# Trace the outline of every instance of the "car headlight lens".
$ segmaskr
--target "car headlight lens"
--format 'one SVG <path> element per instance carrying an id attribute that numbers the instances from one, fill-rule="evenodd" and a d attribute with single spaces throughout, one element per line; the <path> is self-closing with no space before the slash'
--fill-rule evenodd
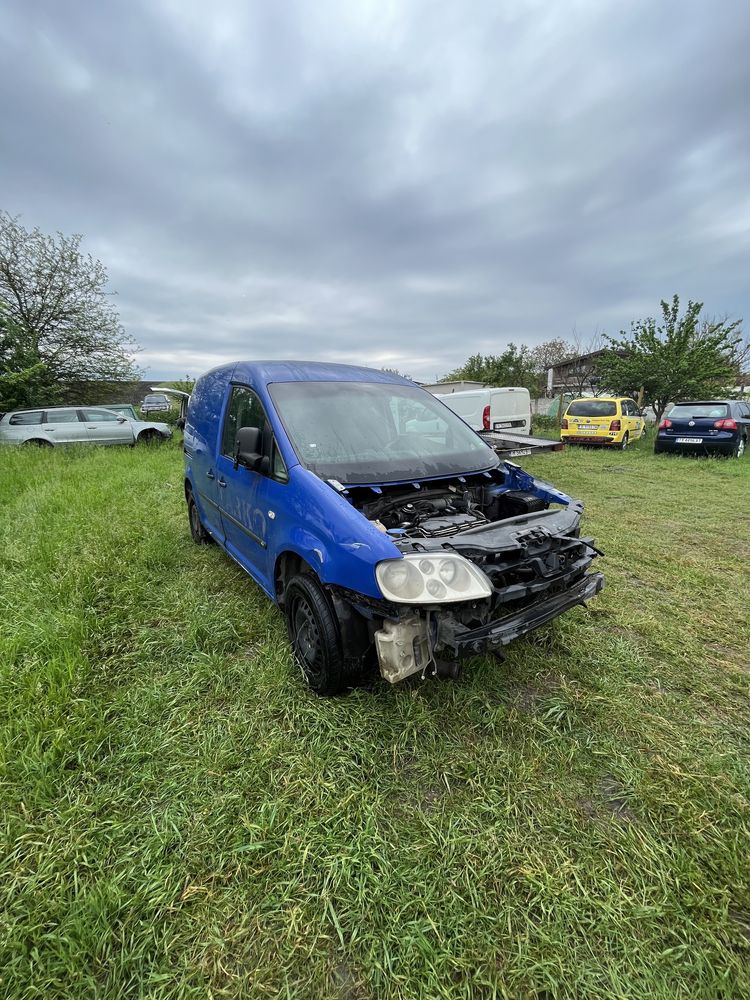
<path id="1" fill-rule="evenodd" d="M 378 566 L 378 571 L 382 570 L 382 574 L 378 575 L 378 581 L 383 591 L 402 595 L 400 599 L 404 601 L 416 599 L 423 589 L 423 581 L 420 573 L 413 562 L 404 559 L 383 563 Z"/>
<path id="2" fill-rule="evenodd" d="M 408 554 L 400 558 L 379 563 L 376 568 L 376 579 L 384 597 L 396 603 L 419 604 L 444 603 L 481 599 L 491 596 L 492 587 L 488 578 L 477 566 L 458 554 Z"/>

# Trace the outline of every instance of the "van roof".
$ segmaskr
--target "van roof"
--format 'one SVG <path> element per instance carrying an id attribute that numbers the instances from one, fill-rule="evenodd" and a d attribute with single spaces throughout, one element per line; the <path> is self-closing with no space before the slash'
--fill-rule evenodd
<path id="1" fill-rule="evenodd" d="M 453 393 L 439 394 L 454 397 L 474 395 L 482 393 L 497 391 L 505 391 L 528 392 L 527 387 L 515 386 L 483 386 L 485 387 L 471 389 Z"/>
<path id="2" fill-rule="evenodd" d="M 236 379 L 253 379 L 263 383 L 307 381 L 321 381 L 374 382 L 416 385 L 413 381 L 392 373 L 365 367 L 324 362 L 259 360 L 261 361 L 237 361 L 212 370 L 217 374 L 223 372 Z"/>

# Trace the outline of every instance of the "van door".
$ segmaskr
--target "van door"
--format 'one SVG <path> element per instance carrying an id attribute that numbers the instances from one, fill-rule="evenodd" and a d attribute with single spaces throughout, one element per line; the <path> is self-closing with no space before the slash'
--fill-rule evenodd
<path id="1" fill-rule="evenodd" d="M 204 525 L 214 538 L 223 543 L 223 530 L 218 501 L 216 462 L 220 447 L 220 436 L 224 411 L 231 390 L 224 371 L 208 372 L 198 380 L 191 401 L 191 408 L 184 430 L 183 449 L 195 499 Z"/>
<path id="2" fill-rule="evenodd" d="M 436 397 L 441 401 L 476 431 L 489 430 L 492 426 L 488 424 L 490 409 L 490 390 L 483 389 L 479 390 L 468 390 L 457 393 L 446 394 Z M 485 422 L 485 413 L 488 418 Z"/>
<path id="3" fill-rule="evenodd" d="M 527 389 L 520 387 L 490 389 L 490 402 L 491 426 L 494 431 L 506 430 L 519 434 L 530 434 L 530 395 Z"/>
<path id="4" fill-rule="evenodd" d="M 249 386 L 233 384 L 224 422 L 220 450 L 216 463 L 218 499 L 227 550 L 240 562 L 269 595 L 274 596 L 273 568 L 268 551 L 269 532 L 273 527 L 277 512 L 283 507 L 283 498 L 279 493 L 285 489 L 286 471 L 274 445 L 272 431 L 259 397 Z M 234 467 L 234 455 L 237 432 L 241 427 L 259 427 L 266 443 L 265 449 L 271 456 L 271 467 L 267 474 L 250 470 L 243 466 Z"/>

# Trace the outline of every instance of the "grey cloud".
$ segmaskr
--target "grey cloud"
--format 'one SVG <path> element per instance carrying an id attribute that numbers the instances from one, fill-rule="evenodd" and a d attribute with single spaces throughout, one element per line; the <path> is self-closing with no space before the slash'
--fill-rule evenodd
<path id="1" fill-rule="evenodd" d="M 230 356 L 295 356 L 390 364 L 431 379 L 477 350 L 498 351 L 509 341 L 533 343 L 577 330 L 618 329 L 674 291 L 704 300 L 711 312 L 747 313 L 747 272 L 750 255 L 750 137 L 746 110 L 750 67 L 744 55 L 750 10 L 737 0 L 713 8 L 701 3 L 518 3 L 498 5 L 263 3 L 56 3 L 13 0 L 0 11 L 0 78 L 7 101 L 0 166 L 2 207 L 43 228 L 85 232 L 90 248 L 108 264 L 124 321 L 156 376 L 194 372 Z"/>

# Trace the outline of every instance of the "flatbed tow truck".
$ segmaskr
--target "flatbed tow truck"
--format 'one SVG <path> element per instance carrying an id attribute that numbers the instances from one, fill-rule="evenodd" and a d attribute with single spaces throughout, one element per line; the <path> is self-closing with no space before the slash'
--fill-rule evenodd
<path id="1" fill-rule="evenodd" d="M 523 434 L 517 434 L 501 430 L 493 431 L 478 431 L 479 435 L 502 459 L 523 457 L 550 451 L 562 451 L 566 444 L 561 440 L 546 439 Z"/>

